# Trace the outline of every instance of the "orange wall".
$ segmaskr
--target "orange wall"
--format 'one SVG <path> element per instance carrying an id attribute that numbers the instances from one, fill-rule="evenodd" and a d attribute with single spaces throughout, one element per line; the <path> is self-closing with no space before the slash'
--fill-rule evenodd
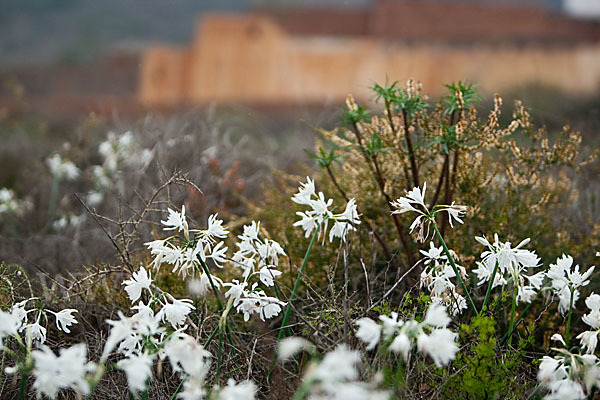
<path id="1" fill-rule="evenodd" d="M 310 37 L 289 36 L 266 16 L 214 14 L 204 18 L 199 25 L 194 42 L 188 49 L 180 50 L 162 47 L 151 48 L 143 57 L 139 97 L 145 105 L 173 105 L 181 103 L 199 104 L 212 101 L 225 102 L 291 102 L 295 103 L 333 101 L 342 101 L 350 92 L 359 98 L 368 99 L 371 94 L 369 88 L 373 82 L 385 82 L 386 76 L 403 81 L 409 78 L 420 80 L 428 93 L 436 94 L 442 91 L 442 85 L 452 81 L 467 80 L 478 84 L 481 91 L 498 91 L 529 83 L 547 84 L 572 92 L 589 92 L 595 90 L 600 82 L 600 44 L 556 47 L 540 46 L 455 46 L 439 44 L 409 46 L 372 38 Z"/>

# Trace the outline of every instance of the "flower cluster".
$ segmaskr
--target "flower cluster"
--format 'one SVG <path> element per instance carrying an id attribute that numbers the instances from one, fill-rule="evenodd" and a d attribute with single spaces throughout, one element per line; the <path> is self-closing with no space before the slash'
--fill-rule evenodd
<path id="1" fill-rule="evenodd" d="M 449 223 L 453 228 L 453 220 L 463 224 L 461 217 L 465 214 L 467 207 L 460 205 L 455 205 L 453 201 L 451 205 L 436 205 L 430 210 L 425 203 L 426 183 L 424 183 L 422 192 L 418 186 L 407 192 L 406 197 L 401 197 L 390 203 L 395 209 L 391 214 L 402 214 L 408 212 L 417 212 L 418 216 L 411 225 L 408 232 L 412 233 L 419 226 L 417 239 L 423 243 L 429 235 L 429 225 L 433 220 L 436 214 L 443 211 L 448 213 Z"/>
<path id="2" fill-rule="evenodd" d="M 305 375 L 299 392 L 308 394 L 310 399 L 353 399 L 376 400 L 386 400 L 390 398 L 390 392 L 378 390 L 375 383 L 363 382 L 359 381 L 359 374 L 358 367 L 361 362 L 360 352 L 349 349 L 347 345 L 341 343 L 332 351 L 327 353 L 320 361 L 312 360 Z M 279 345 L 279 353 L 282 360 L 292 356 L 295 352 L 307 349 L 313 346 L 307 341 L 300 338 L 294 337 L 282 340 Z M 284 352 L 286 357 L 281 357 Z"/>
<path id="3" fill-rule="evenodd" d="M 73 315 L 78 310 L 72 309 L 64 309 L 58 312 L 39 308 L 40 307 L 26 309 L 27 302 L 37 301 L 36 297 L 14 304 L 9 312 L 0 310 L 0 345 L 1 347 L 3 338 L 11 336 L 15 337 L 19 336 L 21 332 L 25 332 L 26 341 L 38 345 L 42 345 L 45 343 L 47 330 L 42 322 L 47 320 L 48 314 L 53 314 L 57 328 L 66 333 L 70 333 L 70 326 L 78 323 Z M 29 316 L 32 313 L 37 314 L 30 323 Z"/>
<path id="4" fill-rule="evenodd" d="M 10 189 L 4 188 L 0 188 L 0 216 L 10 213 L 19 215 L 28 209 L 33 205 L 29 201 L 25 200 L 21 200 L 17 198 L 14 191 Z"/>
<path id="5" fill-rule="evenodd" d="M 593 329 L 584 332 L 577 336 L 580 341 L 582 348 L 587 351 L 588 354 L 594 354 L 598 341 L 598 335 L 600 332 L 600 295 L 598 295 L 593 293 L 586 298 L 585 302 L 590 310 L 590 312 L 582 317 L 582 320 Z"/>
<path id="6" fill-rule="evenodd" d="M 427 287 L 430 292 L 431 299 L 433 303 L 437 303 L 448 307 L 454 315 L 460 314 L 467 306 L 466 300 L 461 294 L 456 291 L 456 285 L 450 280 L 457 276 L 449 262 L 448 257 L 444 254 L 442 246 L 436 247 L 433 242 L 430 242 L 430 250 L 419 250 L 424 256 L 423 262 L 424 267 L 420 277 L 420 281 L 421 287 Z M 467 279 L 467 273 L 464 267 L 456 265 L 463 279 Z M 451 256 L 456 260 L 456 253 Z"/>
<path id="7" fill-rule="evenodd" d="M 538 379 L 541 385 L 551 392 L 545 398 L 549 400 L 581 400 L 587 398 L 592 392 L 593 388 L 600 388 L 600 364 L 598 358 L 591 354 L 582 355 L 571 352 L 565 348 L 552 348 L 557 353 L 554 358 L 547 356 L 543 357 L 539 366 Z M 561 335 L 555 334 L 552 339 L 561 342 L 564 346 L 565 343 Z"/>
<path id="8" fill-rule="evenodd" d="M 246 321 L 255 313 L 263 320 L 277 316 L 286 304 L 275 297 L 268 296 L 259 284 L 269 287 L 275 286 L 275 279 L 282 274 L 277 268 L 280 256 L 285 256 L 285 252 L 276 241 L 259 238 L 260 223 L 254 221 L 249 225 L 243 227 L 243 234 L 238 236 L 239 241 L 236 245 L 238 249 L 231 258 L 227 257 L 227 248 L 223 241 L 230 232 L 223 227 L 223 221 L 212 215 L 208 218 L 207 228 L 200 230 L 190 230 L 183 205 L 181 213 L 168 208 L 168 219 L 161 221 L 164 230 L 182 233 L 183 237 L 175 236 L 146 243 L 154 257 L 151 266 L 158 270 L 163 263 L 173 265 L 172 272 L 177 272 L 184 278 L 188 275 L 193 276 L 190 286 L 196 294 L 204 295 L 212 288 L 225 287 L 229 288 L 225 294 L 237 311 L 243 314 Z M 219 278 L 210 273 L 206 264 L 209 259 L 220 269 L 227 261 L 242 270 L 242 280 L 234 279 L 230 282 L 224 282 Z M 138 291 L 139 285 L 130 289 L 135 295 Z M 148 279 L 143 275 L 142 280 Z"/>
<path id="9" fill-rule="evenodd" d="M 576 303 L 580 295 L 579 288 L 589 284 L 589 279 L 595 267 L 591 267 L 584 273 L 580 272 L 578 264 L 573 270 L 573 257 L 566 255 L 556 259 L 556 264 L 551 264 L 547 273 L 547 277 L 551 280 L 552 289 L 558 295 L 559 301 L 559 310 L 563 315 Z"/>
<path id="10" fill-rule="evenodd" d="M 292 197 L 292 201 L 300 205 L 305 205 L 311 207 L 311 210 L 296 213 L 302 219 L 294 223 L 294 226 L 301 226 L 305 233 L 305 237 L 309 237 L 313 230 L 318 229 L 323 232 L 327 232 L 329 220 L 333 220 L 334 224 L 329 232 L 329 240 L 331 243 L 335 237 L 339 238 L 345 241 L 347 233 L 350 231 L 356 230 L 355 225 L 360 224 L 360 216 L 358 213 L 355 199 L 350 199 L 347 204 L 344 212 L 335 215 L 330 209 L 334 200 L 326 198 L 323 192 L 316 193 L 314 181 L 307 177 L 307 182 L 302 184 L 298 192 Z"/>
<path id="11" fill-rule="evenodd" d="M 260 223 L 252 220 L 252 223 L 243 227 L 243 234 L 238 236 L 239 242 L 235 245 L 239 248 L 232 258 L 234 265 L 242 269 L 243 281 L 234 280 L 230 283 L 224 283 L 230 288 L 225 295 L 232 301 L 238 312 L 243 313 L 246 322 L 254 312 L 259 315 L 263 321 L 279 314 L 283 306 L 287 304 L 274 297 L 267 296 L 263 289 L 259 287 L 259 283 L 267 287 L 275 286 L 275 279 L 282 274 L 278 269 L 279 261 L 279 256 L 285 256 L 285 252 L 276 241 L 259 238 Z M 258 277 L 259 282 L 255 282 L 249 289 L 250 278 Z"/>
<path id="12" fill-rule="evenodd" d="M 208 277 L 204 277 L 205 271 L 199 268 L 200 260 L 204 263 L 210 258 L 218 268 L 226 260 L 225 255 L 227 250 L 222 239 L 226 238 L 229 232 L 222 227 L 223 221 L 218 219 L 216 214 L 209 216 L 207 228 L 202 230 L 190 230 L 188 224 L 185 213 L 185 205 L 180 212 L 168 208 L 169 217 L 161 222 L 165 231 L 183 232 L 184 237 L 174 236 L 145 243 L 154 257 L 151 266 L 158 270 L 164 262 L 173 266 L 172 272 L 177 272 L 184 278 L 189 274 L 194 275 L 198 272 L 201 280 L 208 285 Z"/>
<path id="13" fill-rule="evenodd" d="M 116 186 L 122 186 L 121 171 L 123 167 L 143 167 L 148 165 L 154 153 L 149 149 L 141 149 L 136 142 L 132 133 L 129 131 L 119 136 L 113 132 L 109 132 L 106 140 L 99 145 L 98 152 L 103 158 L 103 164 L 93 166 L 91 170 L 94 181 L 94 189 L 87 195 L 87 200 L 90 205 L 95 206 L 101 203 L 104 197 L 106 191 Z"/>
<path id="14" fill-rule="evenodd" d="M 52 156 L 46 159 L 46 163 L 51 173 L 54 178 L 59 180 L 63 178 L 71 181 L 76 179 L 79 175 L 80 171 L 72 162 L 67 160 L 63 160 L 59 153 Z"/>
<path id="15" fill-rule="evenodd" d="M 389 344 L 387 349 L 397 354 L 401 354 L 405 360 L 408 360 L 409 354 L 415 343 L 419 351 L 430 356 L 438 367 L 444 366 L 454 359 L 458 349 L 456 342 L 457 334 L 447 328 L 450 321 L 444 306 L 432 302 L 428 309 L 422 322 L 414 320 L 402 321 L 397 313 L 392 313 L 391 316 L 379 315 L 380 324 L 369 318 L 361 318 L 355 323 L 359 328 L 356 334 L 357 338 L 367 344 L 367 350 L 372 350 L 377 346 L 383 335 L 383 340 Z"/>
<path id="16" fill-rule="evenodd" d="M 490 243 L 485 237 L 475 237 L 476 241 L 488 248 L 481 255 L 481 261 L 477 262 L 478 268 L 474 270 L 479 280 L 478 284 L 480 285 L 491 280 L 494 273 L 496 274 L 492 283 L 492 287 L 501 286 L 505 285 L 511 280 L 517 288 L 517 294 L 516 301 L 531 302 L 542 285 L 545 275 L 544 270 L 533 275 L 527 275 L 528 270 L 539 266 L 540 260 L 534 252 L 523 248 L 530 240 L 529 238 L 520 242 L 516 247 L 512 248 L 510 242 L 500 242 L 497 234 L 494 234 L 494 243 Z"/>
<path id="17" fill-rule="evenodd" d="M 182 389 L 177 398 L 193 400 L 206 398 L 207 392 L 205 378 L 209 372 L 211 355 L 191 336 L 183 332 L 189 327 L 184 324 L 188 315 L 194 308 L 189 300 L 177 300 L 167 293 L 151 290 L 151 277 L 143 267 L 129 279 L 123 282 L 132 301 L 138 300 L 143 290 L 149 290 L 151 298 L 147 305 L 141 301 L 130 309 L 135 313 L 129 317 L 118 311 L 119 319 L 106 321 L 111 328 L 98 363 L 88 362 L 86 345 L 82 343 L 60 350 L 58 356 L 48 347 L 44 345 L 46 329 L 40 325 L 41 310 L 34 323 L 27 323 L 27 314 L 38 310 L 25 310 L 26 301 L 15 304 L 9 312 L 0 311 L 0 344 L 8 335 L 16 338 L 21 344 L 25 343 L 29 354 L 26 359 L 7 369 L 6 373 L 17 373 L 23 371 L 32 371 L 34 378 L 33 387 L 39 396 L 45 395 L 50 398 L 56 398 L 60 390 L 67 389 L 86 396 L 90 394 L 104 373 L 109 355 L 121 358 L 116 363 L 117 368 L 125 372 L 131 394 L 146 391 L 156 361 L 168 358 L 173 370 L 183 381 Z M 225 388 L 215 387 L 212 391 L 215 399 L 226 400 L 236 398 L 254 400 L 256 388 L 253 382 L 245 381 L 240 383 L 230 380 Z M 78 323 L 73 316 L 75 309 L 66 309 L 58 312 L 44 311 L 54 315 L 57 327 L 66 333 L 70 333 L 69 326 Z M 25 342 L 18 335 L 23 329 L 27 333 Z M 40 344 L 40 349 L 30 350 L 31 344 Z M 5 351 L 12 352 L 9 348 L 3 347 Z M 155 312 L 157 305 L 161 310 Z"/>

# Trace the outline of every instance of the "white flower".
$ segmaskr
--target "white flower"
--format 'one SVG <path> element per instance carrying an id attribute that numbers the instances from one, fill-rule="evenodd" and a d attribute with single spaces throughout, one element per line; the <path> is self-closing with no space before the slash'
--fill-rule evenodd
<path id="1" fill-rule="evenodd" d="M 121 360 L 117 362 L 117 366 L 121 369 L 124 370 L 127 376 L 128 384 L 131 392 L 144 391 L 146 388 L 146 383 L 148 379 L 152 374 L 153 357 L 144 353 L 139 355 L 132 355 L 129 357 Z"/>
<path id="2" fill-rule="evenodd" d="M 76 179 L 79 175 L 80 171 L 72 162 L 68 161 L 64 161 L 59 154 L 55 154 L 55 155 L 46 159 L 46 163 L 49 168 L 51 173 L 55 178 L 60 179 L 64 177 L 68 180 L 72 180 Z"/>
<path id="3" fill-rule="evenodd" d="M 450 322 L 450 318 L 447 315 L 445 307 L 438 304 L 432 303 L 428 309 L 424 319 L 423 323 L 429 325 L 439 328 L 443 328 L 447 327 Z"/>
<path id="4" fill-rule="evenodd" d="M 207 373 L 210 365 L 210 360 L 211 354 L 207 351 L 191 336 L 181 332 L 175 332 L 166 343 L 164 348 L 164 352 L 168 357 L 174 371 L 179 372 L 183 371 L 197 380 L 203 380 Z"/>
<path id="5" fill-rule="evenodd" d="M 426 266 L 433 262 L 444 261 L 448 258 L 444 254 L 443 246 L 437 247 L 434 244 L 432 240 L 430 243 L 430 247 L 429 251 L 421 250 L 419 252 L 425 256 L 424 262 Z"/>
<path id="6" fill-rule="evenodd" d="M 334 238 L 341 238 L 345 243 L 345 236 L 349 231 L 356 230 L 353 226 L 346 222 L 335 221 L 335 222 L 329 233 L 329 242 L 332 242 Z"/>
<path id="7" fill-rule="evenodd" d="M 241 297 L 244 293 L 244 289 L 246 288 L 247 284 L 246 282 L 240 283 L 237 279 L 233 279 L 231 283 L 224 283 L 223 286 L 231 288 L 225 293 L 225 297 L 233 297 L 234 305 L 238 304 Z"/>
<path id="8" fill-rule="evenodd" d="M 67 333 L 70 333 L 70 330 L 68 328 L 70 325 L 78 323 L 72 314 L 78 312 L 76 309 L 64 309 L 54 314 L 56 319 L 56 323 L 57 327 Z"/>
<path id="9" fill-rule="evenodd" d="M 217 245 L 212 248 L 211 252 L 212 253 L 207 256 L 207 258 L 211 258 L 215 264 L 218 268 L 222 268 L 221 262 L 222 263 L 223 263 L 227 261 L 226 253 L 228 249 L 227 247 L 222 247 L 224 246 L 223 242 L 218 242 Z"/>
<path id="10" fill-rule="evenodd" d="M 421 191 L 419 187 L 414 187 L 412 190 L 408 191 L 406 197 L 409 201 L 410 202 L 414 204 L 420 205 L 424 208 L 427 208 L 425 204 L 426 182 L 425 182 L 423 186 L 423 190 Z"/>
<path id="11" fill-rule="evenodd" d="M 152 282 L 151 277 L 144 267 L 141 267 L 137 272 L 132 273 L 132 279 L 122 281 L 122 285 L 126 285 L 125 290 L 132 303 L 138 300 L 141 295 L 142 289 L 150 290 L 150 286 Z"/>
<path id="12" fill-rule="evenodd" d="M 499 270 L 503 275 L 507 270 L 513 274 L 518 274 L 524 268 L 538 267 L 539 259 L 535 253 L 521 248 L 531 241 L 529 238 L 522 241 L 513 249 L 510 242 L 500 242 L 496 233 L 494 236 L 494 243 L 489 243 L 485 237 L 475 237 L 476 241 L 489 248 L 480 255 L 489 270 L 493 270 L 497 261 Z"/>
<path id="13" fill-rule="evenodd" d="M 419 350 L 427 354 L 431 357 L 438 368 L 447 365 L 450 361 L 454 359 L 459 349 L 455 342 L 457 334 L 445 328 L 433 330 L 430 335 L 423 334 L 419 335 L 417 343 Z"/>
<path id="14" fill-rule="evenodd" d="M 381 334 L 381 327 L 376 322 L 369 318 L 362 318 L 355 322 L 359 328 L 355 336 L 368 345 L 366 348 L 369 351 L 375 348 L 379 342 Z"/>
<path id="15" fill-rule="evenodd" d="M 2 339 L 8 336 L 17 335 L 18 331 L 22 324 L 21 319 L 18 313 L 14 312 L 8 313 L 0 310 L 0 349 L 2 345 Z"/>
<path id="16" fill-rule="evenodd" d="M 125 317 L 121 311 L 118 311 L 119 320 L 106 320 L 106 324 L 107 323 L 112 326 L 108 337 L 105 343 L 101 359 L 105 360 L 114 348 L 117 345 L 123 340 L 128 337 L 134 333 L 133 329 L 133 325 L 134 321 L 132 319 Z"/>
<path id="17" fill-rule="evenodd" d="M 298 204 L 303 205 L 310 205 L 311 198 L 316 195 L 315 190 L 315 186 L 314 181 L 307 176 L 307 183 L 301 183 L 301 186 L 297 194 L 292 197 L 292 201 Z"/>
<path id="18" fill-rule="evenodd" d="M 403 197 L 402 197 L 390 203 L 395 209 L 392 213 L 393 214 L 400 214 L 411 211 L 419 212 L 419 210 L 418 210 L 411 205 L 411 202 L 407 199 Z"/>
<path id="19" fill-rule="evenodd" d="M 565 379 L 558 381 L 554 382 L 550 387 L 552 393 L 544 398 L 547 400 L 582 400 L 586 398 L 586 397 L 580 384 L 569 379 Z"/>
<path id="20" fill-rule="evenodd" d="M 254 400 L 257 388 L 255 384 L 251 381 L 243 381 L 236 384 L 235 380 L 229 379 L 227 383 L 227 386 L 220 391 L 218 399 L 221 400 Z"/>
<path id="21" fill-rule="evenodd" d="M 163 307 L 159 313 L 164 321 L 165 318 L 175 329 L 183 325 L 185 321 L 188 314 L 195 308 L 192 304 L 192 300 L 186 299 L 179 300 L 174 298 L 172 303 L 167 302 Z"/>
<path id="22" fill-rule="evenodd" d="M 40 325 L 39 320 L 34 323 L 28 325 L 25 327 L 26 333 L 26 337 L 30 340 L 34 342 L 38 342 L 39 345 L 43 344 L 46 340 L 46 328 Z"/>
<path id="23" fill-rule="evenodd" d="M 281 301 L 276 298 L 267 296 L 261 291 L 256 292 L 244 292 L 241 297 L 233 304 L 237 304 L 237 311 L 244 314 L 244 320 L 248 321 L 251 315 L 255 313 L 260 315 L 261 320 L 269 319 L 279 314 L 283 308 L 287 303 Z M 258 284 L 254 284 L 252 290 L 254 291 L 257 285 Z"/>
<path id="24" fill-rule="evenodd" d="M 223 221 L 217 218 L 218 214 L 214 214 L 209 216 L 208 221 L 208 226 L 205 232 L 208 236 L 212 237 L 223 238 L 227 237 L 229 231 L 222 227 Z"/>
<path id="25" fill-rule="evenodd" d="M 586 331 L 577 336 L 584 350 L 587 350 L 587 354 L 594 354 L 598 341 L 598 335 L 600 332 L 600 296 L 593 293 L 587 297 L 585 303 L 591 311 L 582 317 L 583 321 L 592 328 L 590 331 Z"/>
<path id="26" fill-rule="evenodd" d="M 396 336 L 390 345 L 388 349 L 397 354 L 401 354 L 406 361 L 408 359 L 408 355 L 411 349 L 412 345 L 410 340 L 408 336 L 402 332 L 397 336 Z"/>
<path id="27" fill-rule="evenodd" d="M 360 215 L 357 210 L 356 200 L 354 198 L 350 198 L 346 206 L 345 211 L 341 214 L 340 214 L 338 218 L 342 219 L 352 224 L 356 225 L 361 223 L 360 219 Z"/>
<path id="28" fill-rule="evenodd" d="M 478 268 L 474 271 L 478 276 L 480 285 L 490 280 L 494 270 L 498 265 L 496 277 L 491 287 L 507 284 L 511 279 L 513 284 L 518 286 L 517 304 L 520 300 L 527 302 L 531 302 L 540 288 L 545 276 L 545 272 L 540 272 L 530 276 L 526 274 L 527 269 L 537 267 L 540 261 L 535 252 L 521 248 L 529 243 L 530 239 L 528 238 L 520 242 L 517 246 L 513 248 L 510 242 L 500 242 L 497 234 L 494 234 L 494 243 L 490 243 L 485 237 L 475 237 L 475 241 L 489 248 L 481 253 L 482 262 L 477 262 Z"/>
<path id="29" fill-rule="evenodd" d="M 90 371 L 94 368 L 94 364 L 86 362 L 87 350 L 85 344 L 77 344 L 66 349 L 61 349 L 59 358 L 48 347 L 44 346 L 39 350 L 32 351 L 31 355 L 34 361 L 33 375 L 35 379 L 33 386 L 38 394 L 43 394 L 51 398 L 55 398 L 60 389 L 71 389 L 81 394 L 85 395 L 89 394 L 89 386 L 85 378 L 86 373 Z"/>
<path id="30" fill-rule="evenodd" d="M 462 224 L 463 224 L 463 222 L 460 218 L 462 215 L 463 217 L 466 212 L 467 208 L 466 206 L 459 205 L 455 205 L 455 204 L 454 200 L 451 205 L 444 208 L 443 209 L 443 210 L 448 212 L 449 222 L 451 227 L 453 228 L 453 219 Z"/>
<path id="31" fill-rule="evenodd" d="M 309 215 L 303 212 L 297 212 L 295 213 L 303 219 L 294 223 L 293 226 L 300 226 L 305 232 L 305 237 L 309 237 L 312 232 L 317 226 L 318 218 L 315 216 Z"/>
<path id="32" fill-rule="evenodd" d="M 172 230 L 183 231 L 187 239 L 189 239 L 189 229 L 187 221 L 185 215 L 185 207 L 183 204 L 181 213 L 178 212 L 169 208 L 168 209 L 169 214 L 167 220 L 160 222 L 166 227 L 162 230 Z"/>
<path id="33" fill-rule="evenodd" d="M 544 356 L 540 365 L 538 375 L 538 379 L 542 385 L 546 387 L 550 392 L 544 399 L 564 400 L 562 399 L 583 399 L 590 394 L 593 387 L 597 387 L 600 379 L 600 368 L 598 365 L 598 358 L 591 354 L 581 355 L 577 353 L 572 353 L 566 349 L 552 349 L 558 354 L 553 358 Z"/>
<path id="34" fill-rule="evenodd" d="M 260 230 L 260 222 L 253 221 L 252 220 L 251 225 L 245 225 L 243 228 L 243 235 L 238 236 L 238 238 L 244 241 L 248 241 L 259 240 L 258 237 Z"/>
<path id="35" fill-rule="evenodd" d="M 290 337 L 282 340 L 278 343 L 277 350 L 277 355 L 279 360 L 287 360 L 294 356 L 297 353 L 304 350 L 311 351 L 315 349 L 314 345 L 306 339 L 299 337 Z"/>
<path id="36" fill-rule="evenodd" d="M 199 279 L 194 278 L 188 281 L 188 291 L 194 296 L 205 296 L 211 288 L 210 282 L 207 273 L 202 273 Z M 219 287 L 219 281 L 215 280 L 215 286 Z"/>
<path id="37" fill-rule="evenodd" d="M 259 272 L 261 282 L 268 287 L 269 287 L 274 285 L 274 279 L 282 274 L 282 272 L 268 266 L 264 266 L 266 267 L 261 268 Z"/>
<path id="38" fill-rule="evenodd" d="M 390 337 L 396 333 L 396 331 L 402 327 L 405 321 L 398 320 L 399 316 L 397 312 L 392 312 L 390 317 L 383 315 L 379 315 L 379 319 L 382 323 L 382 333 L 386 339 Z"/>
<path id="39" fill-rule="evenodd" d="M 573 297 L 572 302 L 574 308 L 579 296 L 579 288 L 589 284 L 589 278 L 594 270 L 594 266 L 590 267 L 584 274 L 580 273 L 578 264 L 572 271 L 573 261 L 573 257 L 563 254 L 562 257 L 557 258 L 556 264 L 551 264 L 547 276 L 551 281 L 552 287 L 559 298 L 559 310 L 563 315 L 571 308 L 571 296 Z"/>
<path id="40" fill-rule="evenodd" d="M 576 337 L 579 339 L 583 350 L 585 350 L 589 354 L 594 354 L 598 341 L 598 334 L 600 333 L 597 329 L 596 331 L 587 331 L 583 332 Z"/>
<path id="41" fill-rule="evenodd" d="M 326 199 L 325 195 L 321 192 L 320 192 L 315 200 L 311 200 L 309 205 L 313 208 L 312 212 L 316 215 L 319 222 L 321 222 L 327 217 L 331 216 L 332 214 L 329 208 L 333 204 L 333 199 Z"/>
<path id="42" fill-rule="evenodd" d="M 314 183 L 309 177 L 306 184 L 302 183 L 298 193 L 293 196 L 291 200 L 298 204 L 310 206 L 312 209 L 305 212 L 295 212 L 301 219 L 293 224 L 293 226 L 301 226 L 305 233 L 305 237 L 309 237 L 312 232 L 322 223 L 321 231 L 326 232 L 329 218 L 335 221 L 333 226 L 329 233 L 329 237 L 330 243 L 334 238 L 338 237 L 345 241 L 345 237 L 348 232 L 356 229 L 353 225 L 360 224 L 360 221 L 355 199 L 350 199 L 347 204 L 344 212 L 338 214 L 334 214 L 328 209 L 332 206 L 333 200 L 325 197 L 324 193 L 320 192 L 316 194 L 314 188 Z"/>
<path id="43" fill-rule="evenodd" d="M 541 382 L 553 382 L 559 380 L 565 379 L 567 376 L 567 371 L 564 365 L 560 361 L 550 357 L 544 356 L 540 364 L 538 374 L 538 380 Z"/>
<path id="44" fill-rule="evenodd" d="M 345 344 L 340 344 L 332 351 L 326 354 L 321 363 L 314 370 L 309 373 L 308 380 L 314 379 L 326 383 L 335 383 L 354 380 L 358 378 L 358 372 L 356 367 L 361 361 L 360 352 L 349 350 Z"/>

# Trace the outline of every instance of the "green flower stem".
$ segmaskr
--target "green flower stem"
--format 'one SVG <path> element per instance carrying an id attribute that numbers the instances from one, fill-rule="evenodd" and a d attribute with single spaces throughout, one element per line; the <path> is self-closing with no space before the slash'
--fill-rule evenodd
<path id="1" fill-rule="evenodd" d="M 291 306 L 294 299 L 298 290 L 301 280 L 303 274 L 307 264 L 308 258 L 318 235 L 320 228 L 320 224 L 317 224 L 316 230 L 312 237 L 306 252 L 299 272 L 294 286 L 290 295 L 286 309 L 284 314 L 280 331 L 278 335 L 279 340 L 283 339 L 287 330 L 287 324 L 290 316 L 291 310 Z"/>
<path id="2" fill-rule="evenodd" d="M 449 262 L 455 273 L 458 280 L 462 287 L 466 297 L 473 311 L 476 315 L 480 313 L 477 310 L 462 278 L 458 269 L 440 232 L 435 221 L 432 220 L 434 229 L 439 240 L 440 240 L 445 253 L 448 258 Z"/>
<path id="3" fill-rule="evenodd" d="M 304 382 L 303 382 L 298 390 L 294 395 L 291 400 L 302 400 L 306 398 L 309 393 L 310 387 L 310 385 Z"/>
<path id="4" fill-rule="evenodd" d="M 499 346 L 503 346 L 506 341 L 509 337 L 513 333 L 514 327 L 518 326 L 519 322 L 521 321 L 532 306 L 535 301 L 543 291 L 548 289 L 550 288 L 543 288 L 537 293 L 534 299 L 529 303 L 527 305 L 519 315 L 514 324 L 513 325 L 513 329 L 509 329 L 502 338 Z"/>
<path id="5" fill-rule="evenodd" d="M 204 261 L 199 257 L 197 257 L 204 271 L 208 277 L 211 287 L 215 295 L 219 309 L 222 313 L 222 317 L 219 323 L 219 332 L 222 332 L 221 324 L 224 324 L 228 340 L 232 346 L 235 355 L 235 348 L 230 329 L 226 323 L 226 318 L 229 316 L 230 304 L 232 301 L 228 302 L 228 306 L 227 311 L 224 307 L 220 299 L 219 293 L 214 282 L 210 273 L 208 267 Z M 225 317 L 225 321 L 223 323 L 223 316 Z"/>
<path id="6" fill-rule="evenodd" d="M 217 355 L 217 363 L 216 380 L 218 384 L 220 377 L 221 368 L 222 358 L 223 336 L 223 333 L 221 329 L 219 329 L 219 341 Z"/>
<path id="7" fill-rule="evenodd" d="M 483 304 L 481 308 L 482 313 L 484 309 L 487 305 L 492 288 L 499 265 L 498 260 L 496 260 L 495 266 L 487 289 Z"/>
<path id="8" fill-rule="evenodd" d="M 176 390 L 170 398 L 170 400 L 176 400 L 178 395 L 182 388 L 186 379 L 187 379 L 187 375 L 186 377 L 182 378 Z"/>
<path id="9" fill-rule="evenodd" d="M 219 310 L 219 311 L 223 312 L 224 308 L 222 303 L 220 299 L 219 293 L 213 280 L 207 265 L 206 264 L 199 256 L 197 257 L 204 271 L 208 277 L 211 287 L 215 295 L 218 304 Z"/>
<path id="10" fill-rule="evenodd" d="M 574 299 L 574 289 L 570 288 L 571 295 L 570 298 L 569 314 L 568 315 L 566 331 L 565 338 L 566 347 L 569 348 L 570 340 L 571 320 L 573 307 Z"/>
<path id="11" fill-rule="evenodd" d="M 28 375 L 29 375 L 28 372 L 23 371 L 21 375 L 20 383 L 19 387 L 18 398 L 20 400 L 24 400 L 25 398 Z"/>
<path id="12" fill-rule="evenodd" d="M 509 331 L 511 334 L 508 339 L 508 344 L 510 345 L 512 341 L 512 333 L 514 329 L 514 321 L 516 309 L 516 298 L 518 294 L 518 286 L 516 281 L 512 283 L 514 287 L 513 292 L 511 310 L 510 318 Z"/>
<path id="13" fill-rule="evenodd" d="M 527 398 L 526 400 L 530 400 L 534 398 L 534 397 L 539 391 L 542 387 L 541 383 L 540 385 L 539 383 Z"/>

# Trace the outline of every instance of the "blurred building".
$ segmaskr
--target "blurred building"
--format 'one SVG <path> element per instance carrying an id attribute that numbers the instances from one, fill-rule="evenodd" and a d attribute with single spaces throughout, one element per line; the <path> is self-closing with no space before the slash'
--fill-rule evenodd
<path id="1" fill-rule="evenodd" d="M 445 2 L 426 0 L 380 0 L 361 8 L 256 8 L 246 14 L 211 13 L 201 16 L 193 43 L 187 48 L 153 46 L 143 55 L 139 99 L 146 105 L 202 104 L 210 101 L 291 104 L 342 100 L 349 93 L 368 99 L 372 82 L 384 82 L 386 77 L 403 81 L 411 77 L 421 81 L 429 93 L 442 89 L 442 84 L 458 80 L 466 80 L 479 84 L 481 90 L 504 90 L 532 83 L 555 87 L 572 92 L 591 92 L 600 84 L 600 23 L 596 20 L 585 20 L 557 13 L 541 6 L 504 3 Z"/>

